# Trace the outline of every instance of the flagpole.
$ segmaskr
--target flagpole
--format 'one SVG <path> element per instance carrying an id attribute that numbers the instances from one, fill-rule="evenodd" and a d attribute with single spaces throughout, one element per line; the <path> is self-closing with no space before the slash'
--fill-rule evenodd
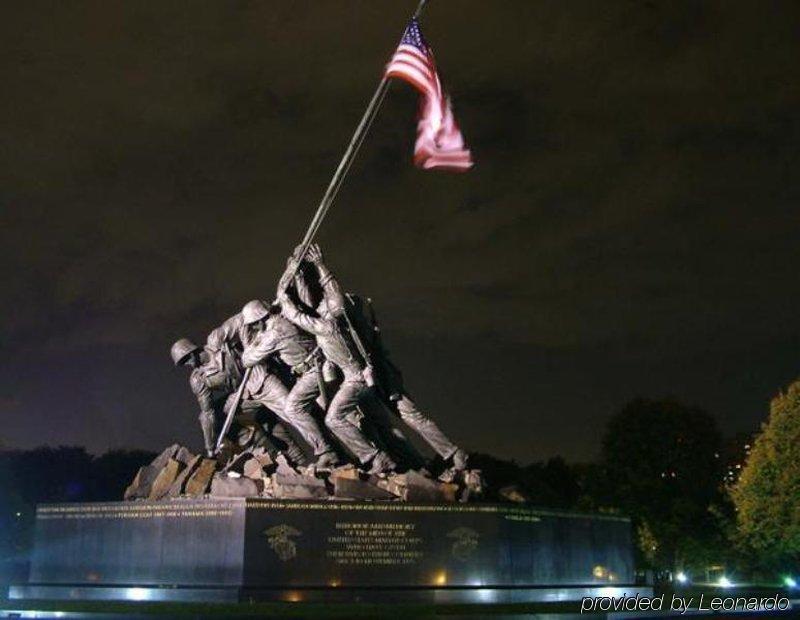
<path id="1" fill-rule="evenodd" d="M 302 242 L 300 252 L 297 256 L 298 264 L 304 257 L 333 201 L 363 142 L 382 104 L 391 81 L 384 75 L 371 99 L 337 168 L 320 202 L 316 212 L 310 223 Z M 411 19 L 415 19 L 420 16 L 428 0 L 420 0 Z"/>
<path id="2" fill-rule="evenodd" d="M 390 82 L 384 74 L 364 113 L 344 154 L 324 194 L 304 236 L 295 268 L 295 275 L 302 260 L 305 256 L 346 175 L 349 170 L 384 99 Z M 216 443 L 214 452 L 219 453 L 224 439 L 242 400 L 244 390 L 251 374 L 252 368 L 247 368 L 231 405 Z M 411 20 L 420 16 L 428 0 L 420 0 Z"/>

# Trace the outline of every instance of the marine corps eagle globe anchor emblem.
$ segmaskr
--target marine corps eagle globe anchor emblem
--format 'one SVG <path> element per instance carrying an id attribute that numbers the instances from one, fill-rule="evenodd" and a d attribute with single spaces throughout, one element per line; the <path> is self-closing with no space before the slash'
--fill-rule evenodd
<path id="1" fill-rule="evenodd" d="M 452 556 L 461 561 L 466 561 L 471 556 L 478 546 L 479 533 L 470 528 L 464 527 L 458 527 L 447 534 L 448 537 L 455 539 L 452 545 L 451 550 Z"/>
<path id="2" fill-rule="evenodd" d="M 280 560 L 287 561 L 296 557 L 296 543 L 289 537 L 302 535 L 300 531 L 290 525 L 282 524 L 266 529 L 264 532 L 268 539 L 269 544 Z"/>

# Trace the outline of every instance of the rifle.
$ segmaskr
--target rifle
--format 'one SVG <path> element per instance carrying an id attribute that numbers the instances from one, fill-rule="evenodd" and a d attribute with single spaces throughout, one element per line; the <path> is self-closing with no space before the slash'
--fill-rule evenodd
<path id="1" fill-rule="evenodd" d="M 215 453 L 219 453 L 220 450 L 225 437 L 229 431 L 242 399 L 244 390 L 252 371 L 252 367 L 246 368 L 244 374 L 233 401 L 232 401 L 224 423 L 217 440 L 215 448 Z"/>
<path id="2" fill-rule="evenodd" d="M 361 338 L 354 326 L 348 314 L 347 304 L 346 303 L 343 313 L 349 331 L 358 351 L 364 362 L 366 367 L 363 374 L 366 382 L 369 387 L 375 386 L 375 380 L 373 372 L 373 368 L 372 359 Z M 355 307 L 352 295 L 348 293 L 345 296 L 350 306 Z"/>

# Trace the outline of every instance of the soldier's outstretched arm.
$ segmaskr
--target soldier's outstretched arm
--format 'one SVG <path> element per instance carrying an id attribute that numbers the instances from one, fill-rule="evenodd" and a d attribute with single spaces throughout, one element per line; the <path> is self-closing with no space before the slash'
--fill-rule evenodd
<path id="1" fill-rule="evenodd" d="M 338 314 L 345 310 L 345 299 L 338 281 L 324 262 L 321 250 L 317 244 L 312 244 L 309 248 L 307 255 L 308 259 L 314 264 L 318 272 L 320 280 L 320 285 L 322 286 L 327 304 L 330 312 L 334 314 Z"/>
<path id="2" fill-rule="evenodd" d="M 278 284 L 276 295 L 281 307 L 283 316 L 297 326 L 306 331 L 315 335 L 324 335 L 328 333 L 330 328 L 325 320 L 304 313 L 293 301 L 288 292 L 288 287 L 298 270 L 298 260 L 293 254 L 287 261 L 287 267 Z"/>
<path id="3" fill-rule="evenodd" d="M 228 319 L 221 325 L 210 332 L 207 338 L 206 347 L 213 351 L 219 351 L 226 342 L 231 343 L 237 342 L 240 338 L 240 334 L 243 324 L 243 319 L 241 313 L 237 313 Z"/>
<path id="4" fill-rule="evenodd" d="M 203 380 L 198 370 L 190 374 L 189 385 L 198 402 L 201 411 L 214 411 L 212 394 L 210 389 Z"/>
<path id="5" fill-rule="evenodd" d="M 302 269 L 299 268 L 294 278 L 294 285 L 297 296 L 301 302 L 310 308 L 314 307 L 313 300 L 310 288 L 303 273 Z"/>
<path id="6" fill-rule="evenodd" d="M 276 293 L 276 299 L 280 300 L 287 292 L 287 290 L 292 280 L 298 272 L 299 263 L 293 254 L 287 260 L 287 265 L 278 283 Z"/>
<path id="7" fill-rule="evenodd" d="M 278 340 L 270 329 L 259 334 L 248 344 L 244 348 L 241 358 L 243 365 L 247 368 L 257 365 L 273 354 L 277 352 Z"/>
<path id="8" fill-rule="evenodd" d="M 298 327 L 314 335 L 326 335 L 331 331 L 327 321 L 304 313 L 297 306 L 291 299 L 288 293 L 284 290 L 278 297 L 283 316 Z"/>

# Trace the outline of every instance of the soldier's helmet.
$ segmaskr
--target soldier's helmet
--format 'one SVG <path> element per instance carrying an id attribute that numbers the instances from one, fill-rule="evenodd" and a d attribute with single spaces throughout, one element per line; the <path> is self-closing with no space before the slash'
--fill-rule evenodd
<path id="1" fill-rule="evenodd" d="M 187 359 L 191 353 L 200 350 L 200 347 L 187 338 L 181 338 L 172 345 L 171 350 L 171 356 L 175 365 L 177 366 L 183 364 Z"/>
<path id="2" fill-rule="evenodd" d="M 266 317 L 270 312 L 267 304 L 261 300 L 251 300 L 245 304 L 242 310 L 242 315 L 244 324 L 247 325 L 254 323 Z"/>

